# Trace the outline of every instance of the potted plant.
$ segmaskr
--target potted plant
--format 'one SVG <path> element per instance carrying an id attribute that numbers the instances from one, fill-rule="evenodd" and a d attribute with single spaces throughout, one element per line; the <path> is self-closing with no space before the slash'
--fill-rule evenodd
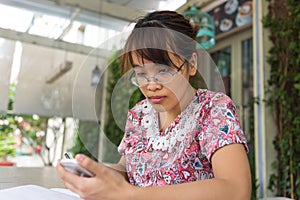
<path id="1" fill-rule="evenodd" d="M 7 117 L 7 115 L 5 114 L 0 114 L 0 166 L 13 166 L 14 164 L 15 163 L 8 161 L 9 157 L 13 157 L 15 154 L 15 142 L 16 144 L 13 134 L 13 128 L 11 122 L 14 121 L 11 117 Z"/>
<path id="2" fill-rule="evenodd" d="M 9 100 L 7 108 L 9 112 L 0 112 L 0 166 L 6 166 L 13 165 L 16 163 L 8 161 L 17 154 L 24 154 L 22 147 L 24 141 L 28 142 L 26 144 L 29 148 L 27 149 L 35 149 L 37 153 L 41 156 L 41 146 L 44 144 L 45 140 L 44 132 L 47 120 L 47 118 L 40 118 L 36 115 L 31 116 L 27 115 L 12 114 L 15 96 L 15 92 L 16 84 L 11 84 L 9 92 Z M 25 153 L 33 153 L 28 151 Z"/>

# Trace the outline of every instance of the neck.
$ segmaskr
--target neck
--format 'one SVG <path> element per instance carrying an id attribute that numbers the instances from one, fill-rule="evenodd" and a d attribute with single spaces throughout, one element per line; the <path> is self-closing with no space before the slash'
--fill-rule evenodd
<path id="1" fill-rule="evenodd" d="M 165 130 L 176 118 L 190 103 L 193 99 L 196 91 L 193 87 L 189 86 L 191 87 L 186 88 L 186 92 L 185 94 L 178 104 L 178 105 L 174 110 L 170 111 L 163 112 L 159 112 L 160 124 L 160 128 L 161 130 Z"/>

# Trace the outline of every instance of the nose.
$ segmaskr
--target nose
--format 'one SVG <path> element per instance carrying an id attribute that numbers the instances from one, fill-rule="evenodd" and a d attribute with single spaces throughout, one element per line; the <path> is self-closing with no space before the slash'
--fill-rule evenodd
<path id="1" fill-rule="evenodd" d="M 152 80 L 148 82 L 147 86 L 147 90 L 152 91 L 158 90 L 162 88 L 162 85 L 153 80 Z"/>

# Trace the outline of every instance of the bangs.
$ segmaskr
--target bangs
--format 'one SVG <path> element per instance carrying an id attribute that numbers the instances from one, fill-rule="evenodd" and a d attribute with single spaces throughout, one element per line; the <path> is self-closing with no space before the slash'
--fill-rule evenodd
<path id="1" fill-rule="evenodd" d="M 188 60 L 196 48 L 194 44 L 192 49 L 188 46 L 194 41 L 181 33 L 168 29 L 169 28 L 153 27 L 144 28 L 137 28 L 133 30 L 128 38 L 124 48 L 122 59 L 122 71 L 123 73 L 129 70 L 134 67 L 133 59 L 133 55 L 136 55 L 144 64 L 144 60 L 148 60 L 152 62 L 170 66 L 177 69 L 177 66 L 173 63 L 174 59 L 184 60 L 184 59 Z"/>
<path id="2" fill-rule="evenodd" d="M 176 45 L 174 43 L 174 34 L 169 29 L 163 28 L 136 28 L 132 33 L 127 42 L 126 52 L 128 53 L 129 60 L 129 64 L 133 67 L 133 60 L 132 58 L 134 54 L 142 60 L 143 64 L 145 59 L 153 62 L 170 66 L 176 67 L 170 57 L 170 52 L 176 57 L 181 58 L 177 51 Z"/>
<path id="3" fill-rule="evenodd" d="M 129 54 L 129 59 L 131 66 L 134 66 L 133 59 L 133 54 L 134 54 L 139 58 L 140 58 L 143 64 L 144 64 L 144 60 L 146 60 L 151 61 L 151 62 L 169 66 L 176 67 L 172 60 L 171 59 L 168 51 L 159 49 L 149 48 L 145 48 L 147 49 L 140 49 L 133 51 L 132 50 Z"/>

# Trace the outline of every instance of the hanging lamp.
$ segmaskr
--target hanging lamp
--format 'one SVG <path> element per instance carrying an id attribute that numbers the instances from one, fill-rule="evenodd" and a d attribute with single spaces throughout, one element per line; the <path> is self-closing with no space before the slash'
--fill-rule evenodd
<path id="1" fill-rule="evenodd" d="M 214 46 L 215 44 L 215 28 L 213 22 L 213 18 L 207 13 L 200 10 L 194 5 L 192 6 L 191 6 L 189 10 L 185 11 L 182 15 L 189 19 L 191 24 L 197 29 L 198 29 L 196 36 L 197 46 L 197 48 L 202 48 L 207 50 Z"/>
<path id="2" fill-rule="evenodd" d="M 101 72 L 97 64 L 93 70 L 92 70 L 91 85 L 92 86 L 97 86 L 100 81 L 101 77 Z"/>

